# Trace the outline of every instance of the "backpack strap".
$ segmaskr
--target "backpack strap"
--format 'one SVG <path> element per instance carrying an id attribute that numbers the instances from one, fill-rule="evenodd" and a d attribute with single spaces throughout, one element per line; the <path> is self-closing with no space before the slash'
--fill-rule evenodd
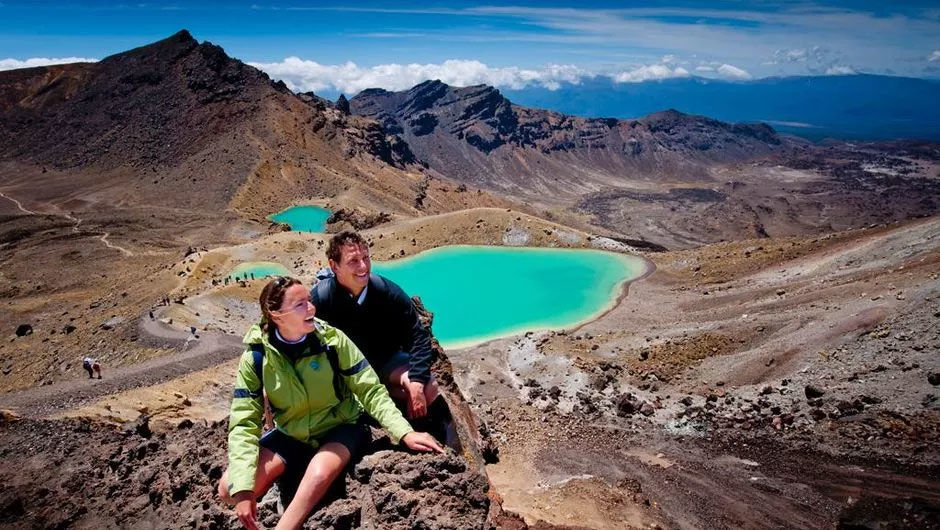
<path id="1" fill-rule="evenodd" d="M 321 353 L 325 354 L 333 372 L 332 381 L 333 390 L 338 399 L 341 400 L 348 396 L 348 390 L 340 375 L 345 375 L 340 368 L 337 350 L 332 346 L 322 341 L 316 333 L 310 333 L 307 338 L 311 353 L 317 354 Z"/>
<path id="2" fill-rule="evenodd" d="M 250 344 L 250 348 L 252 353 L 253 367 L 255 374 L 259 381 L 259 388 L 256 393 L 260 396 L 264 388 L 263 379 L 263 362 L 265 351 L 263 344 L 259 342 Z"/>
<path id="3" fill-rule="evenodd" d="M 311 294 L 315 294 L 315 298 L 318 310 L 323 310 L 327 313 L 332 305 L 332 286 L 336 279 L 332 276 L 321 278 L 313 288 Z"/>
<path id="4" fill-rule="evenodd" d="M 382 276 L 372 273 L 374 274 L 370 274 L 370 283 L 374 283 L 380 291 L 387 291 L 387 284 L 385 280 Z"/>

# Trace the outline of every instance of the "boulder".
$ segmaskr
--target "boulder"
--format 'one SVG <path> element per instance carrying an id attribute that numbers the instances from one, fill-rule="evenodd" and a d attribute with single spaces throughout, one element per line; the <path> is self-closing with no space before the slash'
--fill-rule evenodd
<path id="1" fill-rule="evenodd" d="M 825 391 L 818 387 L 813 385 L 806 385 L 804 389 L 804 393 L 808 399 L 816 399 L 822 397 L 825 393 Z"/>

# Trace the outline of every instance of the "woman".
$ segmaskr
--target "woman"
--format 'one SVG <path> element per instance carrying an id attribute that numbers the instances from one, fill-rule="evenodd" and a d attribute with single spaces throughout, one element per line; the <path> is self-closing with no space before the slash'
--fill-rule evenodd
<path id="1" fill-rule="evenodd" d="M 265 285 L 260 297 L 262 320 L 248 331 L 244 339 L 248 348 L 241 358 L 236 379 L 229 429 L 229 467 L 219 482 L 219 495 L 227 503 L 234 504 L 237 515 L 247 529 L 256 530 L 256 502 L 286 469 L 305 469 L 296 493 L 276 528 L 300 528 L 309 513 L 366 440 L 368 429 L 359 421 L 363 408 L 383 426 L 394 443 L 401 441 L 412 450 L 444 452 L 431 435 L 414 431 L 398 410 L 373 370 L 358 349 L 342 332 L 315 319 L 316 310 L 309 298 L 309 290 L 295 278 L 280 277 Z M 274 412 L 275 428 L 261 437 L 265 394 Z"/>

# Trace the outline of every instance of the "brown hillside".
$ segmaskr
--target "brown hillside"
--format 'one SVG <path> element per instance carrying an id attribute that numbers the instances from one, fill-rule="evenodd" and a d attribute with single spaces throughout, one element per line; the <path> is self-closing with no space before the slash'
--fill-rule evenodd
<path id="1" fill-rule="evenodd" d="M 109 57 L 100 62 L 19 70 L 0 73 L 0 157 L 20 164 L 5 174 L 11 181 L 25 164 L 69 173 L 72 191 L 92 186 L 115 200 L 218 211 L 231 207 L 258 218 L 298 201 L 342 195 L 363 196 L 370 207 L 406 214 L 418 213 L 416 197 L 431 194 L 427 201 L 418 201 L 421 209 L 447 211 L 453 201 L 437 199 L 427 190 L 429 177 L 422 173 L 407 145 L 371 120 L 348 116 L 317 99 L 298 97 L 260 71 L 226 55 L 222 48 L 207 42 L 199 43 L 185 30 L 161 41 Z"/>

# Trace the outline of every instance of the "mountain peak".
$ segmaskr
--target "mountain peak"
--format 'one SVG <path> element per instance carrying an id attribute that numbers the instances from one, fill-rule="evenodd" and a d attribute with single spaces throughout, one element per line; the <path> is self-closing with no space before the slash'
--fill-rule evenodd
<path id="1" fill-rule="evenodd" d="M 188 30 L 183 29 L 170 36 L 161 40 L 136 48 L 107 57 L 101 62 L 108 61 L 114 61 L 128 58 L 132 58 L 140 60 L 149 60 L 169 59 L 172 61 L 188 53 L 200 45 L 197 40 L 192 36 Z"/>

